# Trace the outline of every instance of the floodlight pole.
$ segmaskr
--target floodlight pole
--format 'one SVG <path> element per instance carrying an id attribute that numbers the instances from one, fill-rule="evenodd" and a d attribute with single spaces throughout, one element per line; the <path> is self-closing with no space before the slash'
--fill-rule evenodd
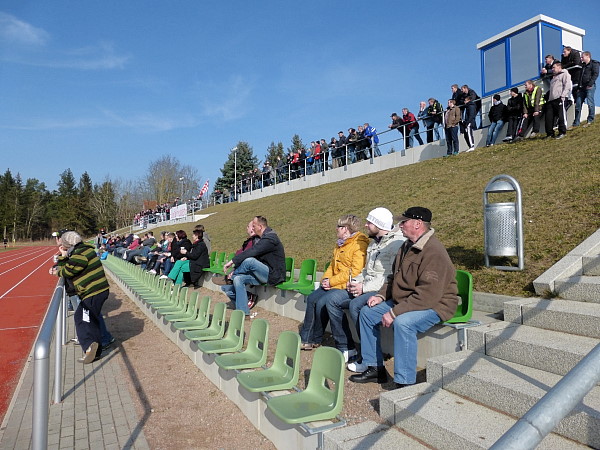
<path id="1" fill-rule="evenodd" d="M 237 150 L 238 150 L 237 146 L 231 149 L 234 153 L 234 198 L 236 202 L 237 200 Z"/>
<path id="2" fill-rule="evenodd" d="M 180 199 L 182 203 L 183 202 L 184 194 L 184 183 L 185 177 L 181 176 L 179 179 L 181 182 L 181 195 Z"/>

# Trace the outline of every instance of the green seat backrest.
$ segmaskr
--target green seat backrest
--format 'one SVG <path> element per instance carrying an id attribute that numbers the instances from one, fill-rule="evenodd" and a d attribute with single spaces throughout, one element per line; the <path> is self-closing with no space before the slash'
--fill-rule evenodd
<path id="1" fill-rule="evenodd" d="M 316 273 L 317 263 L 316 259 L 305 259 L 302 263 L 300 268 L 300 272 L 299 276 L 298 283 L 304 285 L 314 284 L 316 280 Z"/>
<path id="2" fill-rule="evenodd" d="M 198 347 L 202 352 L 209 353 L 230 353 L 239 351 L 242 348 L 244 339 L 244 331 L 245 313 L 240 310 L 234 310 L 231 314 L 226 333 L 222 339 L 198 343 Z"/>
<path id="3" fill-rule="evenodd" d="M 209 257 L 209 266 L 211 266 L 213 265 L 216 258 L 217 253 L 216 249 L 215 251 L 210 252 Z"/>
<path id="4" fill-rule="evenodd" d="M 258 368 L 262 366 L 266 363 L 268 350 L 268 340 L 269 322 L 264 319 L 253 319 L 250 330 L 246 350 L 240 353 L 219 355 L 214 359 L 219 367 L 229 370 L 234 369 L 241 369 Z"/>
<path id="5" fill-rule="evenodd" d="M 210 307 L 211 299 L 209 296 L 203 296 L 198 305 L 196 318 L 194 318 L 198 321 L 207 321 L 208 319 L 208 312 Z"/>
<path id="6" fill-rule="evenodd" d="M 286 273 L 284 282 L 292 282 L 294 277 L 295 263 L 295 259 L 291 257 L 285 257 Z"/>
<path id="7" fill-rule="evenodd" d="M 471 319 L 473 311 L 473 279 L 471 274 L 467 271 L 461 270 L 456 270 L 456 277 L 458 294 L 461 299 L 461 301 L 457 308 L 456 312 L 453 318 L 449 319 L 446 323 L 463 323 L 467 322 Z"/>
<path id="8" fill-rule="evenodd" d="M 321 400 L 323 404 L 333 407 L 332 414 L 333 418 L 341 411 L 343 404 L 345 361 L 342 353 L 337 348 L 321 346 L 315 351 L 308 384 L 306 390 L 307 394 L 312 394 Z M 329 380 L 333 382 L 333 385 L 327 386 Z"/>
<path id="9" fill-rule="evenodd" d="M 220 302 L 215 304 L 215 305 L 211 319 L 210 325 L 209 325 L 208 329 L 215 331 L 221 329 L 224 325 L 226 310 L 226 303 Z"/>

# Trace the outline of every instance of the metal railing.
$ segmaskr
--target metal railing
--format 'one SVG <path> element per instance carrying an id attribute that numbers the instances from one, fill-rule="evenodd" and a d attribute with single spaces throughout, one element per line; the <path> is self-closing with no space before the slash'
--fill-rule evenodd
<path id="1" fill-rule="evenodd" d="M 48 444 L 49 397 L 51 344 L 53 337 L 55 342 L 54 367 L 54 382 L 53 403 L 60 403 L 62 399 L 62 370 L 62 349 L 66 334 L 66 319 L 65 296 L 63 279 L 61 278 L 56 287 L 36 341 L 34 345 L 34 358 L 32 430 L 32 449 L 37 450 L 46 449 Z"/>
<path id="2" fill-rule="evenodd" d="M 534 449 L 558 424 L 600 381 L 600 343 L 572 369 L 549 391 L 490 448 L 496 450 L 513 449 L 517 450 Z"/>

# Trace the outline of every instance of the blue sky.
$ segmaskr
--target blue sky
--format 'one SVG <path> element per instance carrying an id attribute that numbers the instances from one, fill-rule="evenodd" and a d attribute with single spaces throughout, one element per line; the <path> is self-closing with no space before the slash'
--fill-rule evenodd
<path id="1" fill-rule="evenodd" d="M 77 179 L 86 170 L 97 184 L 105 179 L 140 179 L 149 163 L 168 153 L 196 168 L 202 180 L 216 181 L 230 149 L 240 140 L 249 142 L 260 160 L 272 140 L 288 147 L 295 132 L 307 143 L 316 138 L 329 139 L 338 132 L 368 121 L 382 132 L 390 122 L 388 115 L 405 107 L 418 111 L 418 102 L 432 96 L 446 102 L 451 83 L 466 83 L 481 91 L 479 54 L 475 44 L 536 15 L 543 14 L 585 29 L 584 46 L 600 60 L 599 1 L 490 2 L 462 1 L 460 8 L 447 1 L 410 2 L 300 1 L 136 1 L 3 1 L 0 5 L 0 151 L 3 167 L 26 178 L 38 178 L 54 190 L 60 173 L 69 167 Z"/>

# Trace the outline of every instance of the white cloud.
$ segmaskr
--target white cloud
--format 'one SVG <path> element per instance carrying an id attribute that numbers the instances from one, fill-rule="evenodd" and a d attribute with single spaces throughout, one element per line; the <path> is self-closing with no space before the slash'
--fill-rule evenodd
<path id="1" fill-rule="evenodd" d="M 38 46 L 43 45 L 49 40 L 49 34 L 44 30 L 22 21 L 11 15 L 0 11 L 0 40 L 14 43 Z"/>
<path id="2" fill-rule="evenodd" d="M 247 104 L 253 89 L 253 83 L 239 75 L 235 75 L 223 83 L 210 83 L 203 85 L 200 89 L 202 97 L 203 110 L 203 114 L 210 117 L 217 117 L 226 121 L 239 119 L 247 113 L 248 106 Z"/>

